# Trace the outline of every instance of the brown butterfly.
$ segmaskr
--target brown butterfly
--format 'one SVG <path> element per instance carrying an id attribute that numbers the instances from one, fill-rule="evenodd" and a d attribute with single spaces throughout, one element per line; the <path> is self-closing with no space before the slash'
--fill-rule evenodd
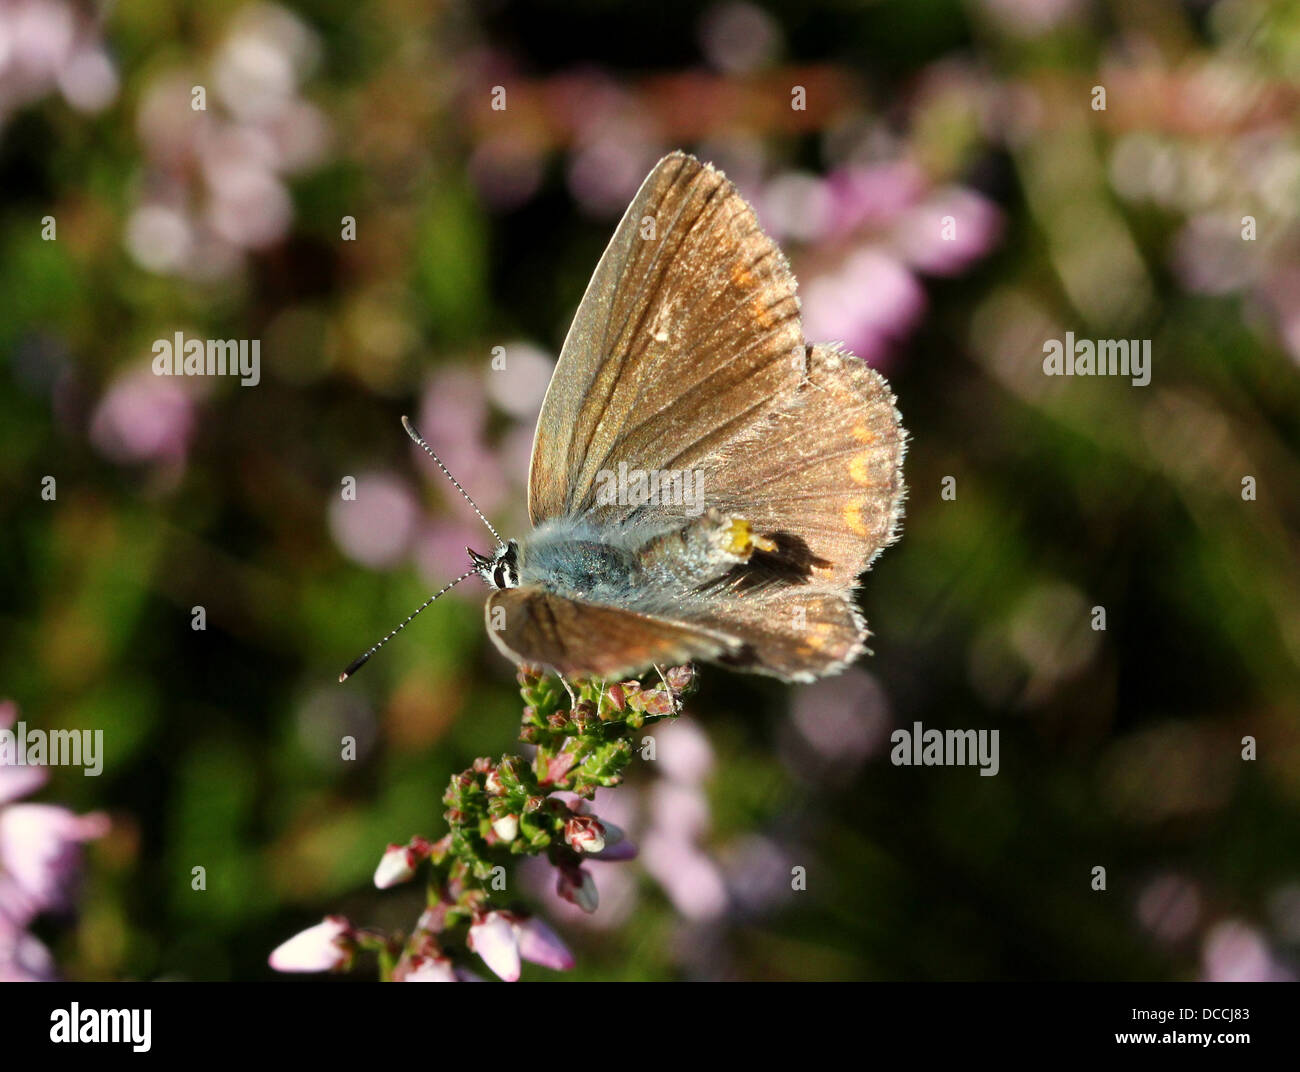
<path id="1" fill-rule="evenodd" d="M 802 336 L 795 280 L 781 252 L 759 227 L 752 209 L 721 172 L 680 151 L 661 160 L 647 177 L 612 238 L 582 299 L 543 403 L 532 450 L 528 507 L 533 530 L 521 540 L 500 541 L 490 557 L 470 551 L 472 567 L 494 590 L 485 606 L 488 632 L 499 649 L 518 663 L 540 664 L 564 675 L 619 679 L 658 665 L 704 660 L 796 682 L 840 671 L 862 652 L 869 631 L 853 600 L 859 576 L 896 536 L 902 505 L 905 432 L 886 381 L 853 355 L 830 345 L 809 345 Z M 343 673 L 345 679 L 381 645 L 376 645 Z"/>

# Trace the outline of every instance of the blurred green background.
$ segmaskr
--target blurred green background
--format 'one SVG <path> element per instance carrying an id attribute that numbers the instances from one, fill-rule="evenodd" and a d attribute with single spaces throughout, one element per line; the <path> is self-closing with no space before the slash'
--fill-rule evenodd
<path id="1" fill-rule="evenodd" d="M 518 751 L 514 671 L 486 642 L 477 580 L 441 601 L 344 688 L 336 672 L 464 566 L 463 545 L 488 540 L 397 423 L 408 412 L 504 534 L 521 532 L 531 431 L 553 360 L 592 268 L 638 182 L 663 152 L 683 147 L 727 170 L 793 261 L 810 339 L 842 339 L 889 376 L 911 435 L 905 532 L 865 582 L 875 652 L 846 677 L 794 690 L 708 668 L 670 752 L 598 805 L 642 843 L 639 861 L 594 866 L 603 908 L 585 921 L 559 909 L 536 868 L 517 887 L 575 947 L 579 979 L 1290 978 L 1300 956 L 1300 7 L 1256 2 L 1009 0 L 687 4 L 318 2 L 272 4 L 18 0 L 0 18 L 0 686 L 30 726 L 104 729 L 104 775 L 58 769 L 40 798 L 111 815 L 112 832 L 89 848 L 79 913 L 37 927 L 69 978 L 263 979 L 272 947 L 329 911 L 377 926 L 410 927 L 420 891 L 374 891 L 369 878 L 386 842 L 443 834 L 441 791 L 476 756 Z M 178 333 L 261 340 L 261 383 L 154 377 L 151 346 Z M 889 732 L 913 725 L 1001 730 L 1001 772 L 891 766 Z M 1152 383 L 1043 376 L 1042 343 L 1064 336 L 1151 339 Z M 339 760 L 341 735 L 358 738 L 358 760 Z M 790 891 L 790 867 L 807 867 L 808 890 Z"/>

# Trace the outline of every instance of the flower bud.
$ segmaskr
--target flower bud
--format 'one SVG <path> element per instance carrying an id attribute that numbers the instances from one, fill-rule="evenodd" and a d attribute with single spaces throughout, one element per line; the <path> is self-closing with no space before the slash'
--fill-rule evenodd
<path id="1" fill-rule="evenodd" d="M 510 982 L 518 980 L 521 971 L 520 956 L 515 930 L 507 916 L 503 912 L 494 911 L 488 913 L 471 926 L 469 932 L 469 947 L 482 958 L 489 968 L 503 980 Z"/>
<path id="2" fill-rule="evenodd" d="M 605 829 L 602 823 L 593 816 L 575 815 L 566 822 L 564 830 L 565 839 L 575 852 L 586 853 L 600 853 L 606 845 Z"/>
<path id="3" fill-rule="evenodd" d="M 507 814 L 493 821 L 491 825 L 495 835 L 504 842 L 513 842 L 518 835 L 519 829 L 519 816 L 514 814 Z"/>
<path id="4" fill-rule="evenodd" d="M 411 967 L 402 978 L 401 982 L 458 982 L 455 970 L 450 959 L 445 957 L 417 957 L 412 959 Z"/>
<path id="5" fill-rule="evenodd" d="M 269 964 L 275 970 L 285 972 L 314 972 L 336 970 L 348 962 L 355 950 L 352 927 L 346 918 L 339 916 L 328 916 L 320 923 L 297 934 L 278 946 L 269 956 Z"/>
<path id="6" fill-rule="evenodd" d="M 575 866 L 561 866 L 558 870 L 556 892 L 562 898 L 590 914 L 595 913 L 599 902 L 598 893 L 592 876 L 585 869 Z"/>
<path id="7" fill-rule="evenodd" d="M 414 875 L 416 867 L 430 853 L 432 846 L 424 838 L 413 838 L 409 845 L 390 844 L 382 857 L 375 871 L 373 880 L 376 887 L 380 889 L 386 889 L 409 880 Z"/>

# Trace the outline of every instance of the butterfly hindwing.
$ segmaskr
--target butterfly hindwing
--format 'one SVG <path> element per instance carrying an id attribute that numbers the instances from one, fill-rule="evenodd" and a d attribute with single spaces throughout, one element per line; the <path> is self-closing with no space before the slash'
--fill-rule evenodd
<path id="1" fill-rule="evenodd" d="M 845 591 L 896 536 L 905 491 L 902 470 L 906 439 L 893 395 L 883 377 L 853 355 L 828 345 L 809 347 L 807 376 L 793 398 L 773 413 L 755 423 L 710 464 L 709 502 L 746 518 L 757 532 L 784 539 L 808 562 L 806 581 L 814 586 Z"/>
<path id="2" fill-rule="evenodd" d="M 522 587 L 494 591 L 484 608 L 488 632 L 499 649 L 516 663 L 539 664 L 563 674 L 611 678 L 625 677 L 656 665 L 673 665 L 698 659 L 713 660 L 739 652 L 742 645 L 736 639 L 702 625 L 670 621 L 658 617 L 568 598 L 536 588 Z"/>

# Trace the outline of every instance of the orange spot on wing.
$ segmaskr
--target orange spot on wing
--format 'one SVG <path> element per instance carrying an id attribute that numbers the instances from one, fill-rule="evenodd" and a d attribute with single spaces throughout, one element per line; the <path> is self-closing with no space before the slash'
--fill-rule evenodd
<path id="1" fill-rule="evenodd" d="M 865 504 L 865 501 L 850 501 L 845 503 L 842 514 L 843 519 L 848 528 L 855 533 L 864 537 L 868 536 L 869 532 L 862 518 L 862 509 Z"/>
<path id="2" fill-rule="evenodd" d="M 869 471 L 870 455 L 864 454 L 852 458 L 849 463 L 849 475 L 854 482 L 860 485 L 871 486 L 872 482 Z"/>

